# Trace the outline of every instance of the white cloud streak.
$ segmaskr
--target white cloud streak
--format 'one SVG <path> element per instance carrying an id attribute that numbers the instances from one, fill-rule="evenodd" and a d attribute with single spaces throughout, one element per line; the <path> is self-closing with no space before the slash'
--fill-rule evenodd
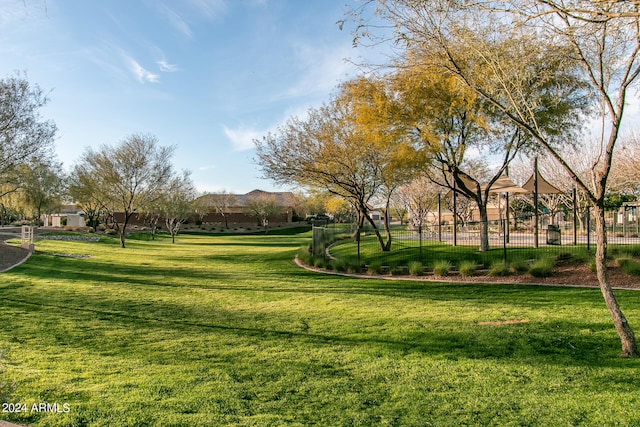
<path id="1" fill-rule="evenodd" d="M 303 96 L 310 94 L 330 92 L 339 82 L 344 80 L 346 76 L 353 74 L 355 69 L 354 65 L 346 61 L 352 52 L 350 45 L 337 46 L 313 46 L 309 44 L 299 43 L 296 47 L 296 53 L 297 61 L 301 64 L 303 69 L 301 78 L 291 87 L 281 94 L 281 97 L 289 98 Z"/>
<path id="2" fill-rule="evenodd" d="M 161 13 L 165 15 L 169 22 L 177 31 L 181 33 L 188 38 L 191 39 L 193 38 L 193 32 L 191 28 L 187 22 L 177 13 L 166 5 L 163 4 L 160 9 Z"/>
<path id="3" fill-rule="evenodd" d="M 147 82 L 152 83 L 159 83 L 159 75 L 151 72 L 140 65 L 136 60 L 132 58 L 127 56 L 126 58 L 128 65 L 129 69 L 134 75 L 139 82 L 143 84 Z"/>
<path id="4" fill-rule="evenodd" d="M 235 151 L 245 151 L 254 148 L 254 139 L 259 139 L 270 131 L 268 130 L 260 130 L 249 128 L 242 126 L 236 129 L 232 129 L 224 125 L 223 129 L 225 134 L 232 144 Z"/>
<path id="5" fill-rule="evenodd" d="M 227 10 L 227 6 L 224 0 L 188 0 L 188 2 L 197 13 L 206 17 L 210 19 L 215 18 Z"/>
<path id="6" fill-rule="evenodd" d="M 161 61 L 156 61 L 156 63 L 159 67 L 160 71 L 170 73 L 174 72 L 179 71 L 179 67 L 178 66 L 174 64 L 170 64 L 165 60 L 159 60 Z"/>

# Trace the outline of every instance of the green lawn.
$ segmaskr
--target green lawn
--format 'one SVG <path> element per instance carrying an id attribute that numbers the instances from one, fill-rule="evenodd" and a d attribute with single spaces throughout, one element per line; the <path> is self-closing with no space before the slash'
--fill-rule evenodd
<path id="1" fill-rule="evenodd" d="M 125 250 L 112 238 L 97 242 L 37 241 L 38 253 L 21 266 L 0 276 L 0 401 L 26 404 L 27 413 L 0 413 L 0 419 L 42 426 L 212 426 L 223 425 L 268 426 L 293 425 L 348 426 L 397 425 L 640 426 L 640 360 L 619 358 L 620 344 L 598 290 L 495 285 L 470 285 L 346 278 L 306 272 L 291 261 L 298 248 L 309 240 L 310 233 L 298 236 L 180 236 L 174 246 L 165 238 L 155 242 L 129 239 Z M 640 292 L 618 292 L 619 300 L 632 325 L 640 332 Z M 32 404 L 59 404 L 60 413 L 32 412 Z M 60 257 L 55 254 L 88 255 L 92 258 Z"/>

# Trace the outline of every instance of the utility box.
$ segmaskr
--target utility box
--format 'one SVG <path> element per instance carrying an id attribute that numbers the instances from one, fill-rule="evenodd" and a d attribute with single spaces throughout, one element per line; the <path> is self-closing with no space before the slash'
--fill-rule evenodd
<path id="1" fill-rule="evenodd" d="M 561 234 L 560 227 L 556 225 L 550 224 L 547 228 L 547 244 L 550 245 L 561 245 Z"/>

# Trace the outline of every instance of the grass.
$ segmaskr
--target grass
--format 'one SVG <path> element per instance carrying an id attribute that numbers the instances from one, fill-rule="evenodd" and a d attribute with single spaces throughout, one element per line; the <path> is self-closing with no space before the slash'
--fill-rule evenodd
<path id="1" fill-rule="evenodd" d="M 69 404 L 69 413 L 1 413 L 0 419 L 40 426 L 61 426 L 356 425 L 532 425 L 640 425 L 640 381 L 637 376 L 640 360 L 619 358 L 619 341 L 598 290 L 533 287 L 509 285 L 453 284 L 337 277 L 300 270 L 291 260 L 309 234 L 270 236 L 212 236 L 182 235 L 174 246 L 164 236 L 153 242 L 130 238 L 126 249 L 119 249 L 115 238 L 94 242 L 36 241 L 37 253 L 15 270 L 0 274 L 0 401 Z M 640 325 L 640 292 L 620 291 L 616 294 L 632 326 Z M 59 257 L 55 253 L 92 255 L 88 258 Z"/>

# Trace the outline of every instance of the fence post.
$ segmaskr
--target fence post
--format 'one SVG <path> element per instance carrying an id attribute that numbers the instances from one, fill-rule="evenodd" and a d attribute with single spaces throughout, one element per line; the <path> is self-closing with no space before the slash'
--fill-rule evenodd
<path id="1" fill-rule="evenodd" d="M 576 246 L 577 244 L 577 196 L 576 189 L 574 186 L 573 191 L 573 245 Z"/>
<path id="2" fill-rule="evenodd" d="M 507 261 L 507 240 L 508 240 L 506 232 L 503 232 L 503 259 L 506 265 Z M 501 221 L 503 221 L 503 230 L 505 229 L 504 227 L 509 225 L 508 224 L 508 223 L 506 219 Z"/>
<path id="3" fill-rule="evenodd" d="M 437 207 L 438 211 L 438 241 L 441 242 L 442 240 L 442 231 L 441 202 L 441 195 L 439 192 L 438 197 L 438 203 Z"/>
<path id="4" fill-rule="evenodd" d="M 534 196 L 533 194 L 534 202 L 534 215 L 535 219 L 534 228 L 534 247 L 538 249 L 539 243 L 539 235 L 538 237 L 539 229 L 539 222 L 538 199 L 538 157 L 536 156 L 534 160 Z"/>
<path id="5" fill-rule="evenodd" d="M 587 243 L 587 251 L 590 251 L 590 208 L 589 203 L 587 203 L 586 220 Z"/>
<path id="6" fill-rule="evenodd" d="M 418 227 L 419 237 L 419 258 L 421 262 L 422 260 L 422 223 L 420 222 Z"/>
<path id="7" fill-rule="evenodd" d="M 361 229 L 360 224 L 358 224 L 357 233 L 356 232 L 357 250 L 357 258 L 358 266 L 362 265 L 361 264 Z"/>

